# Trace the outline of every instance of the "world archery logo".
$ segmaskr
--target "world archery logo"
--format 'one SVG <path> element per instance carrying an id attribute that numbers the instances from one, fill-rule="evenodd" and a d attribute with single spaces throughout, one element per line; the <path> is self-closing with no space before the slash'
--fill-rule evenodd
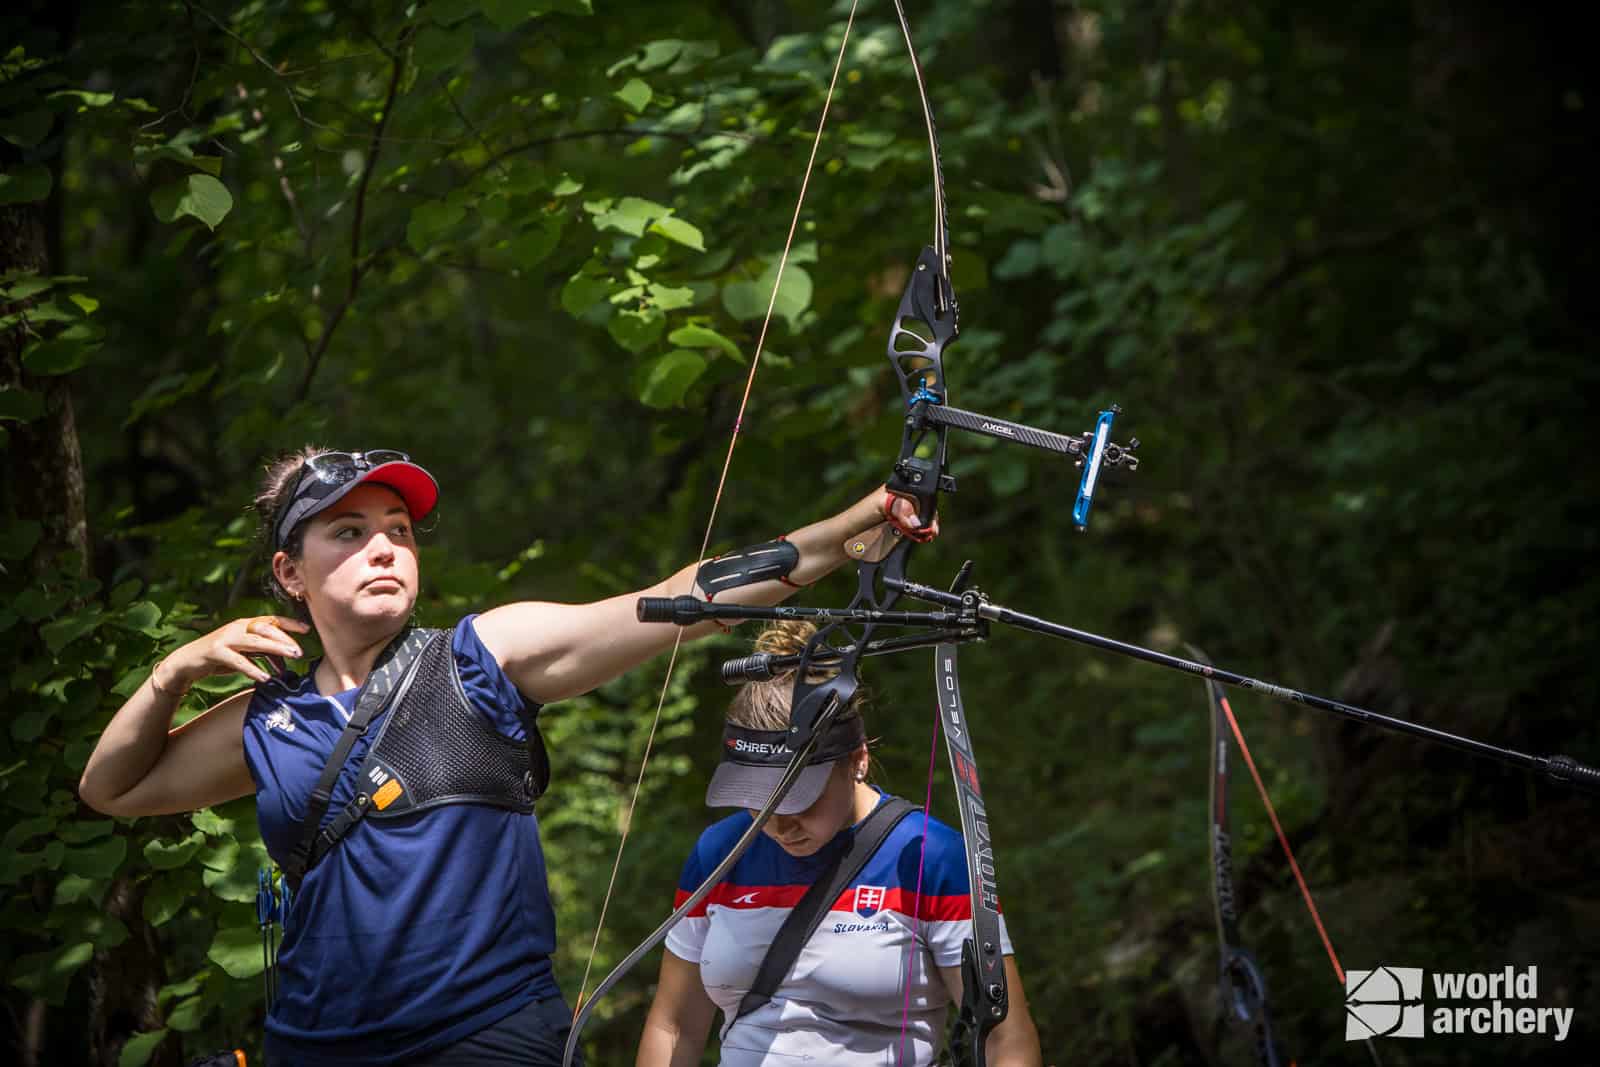
<path id="1" fill-rule="evenodd" d="M 1429 1033 L 1437 1035 L 1550 1035 L 1559 1043 L 1571 1034 L 1574 1009 L 1540 1006 L 1538 966 L 1517 967 L 1508 965 L 1499 971 L 1486 973 L 1433 972 L 1431 978 L 1433 1005 L 1430 1009 L 1423 1001 L 1423 968 L 1382 967 L 1372 970 L 1352 970 L 1346 973 L 1346 1040 L 1363 1040 L 1375 1037 L 1421 1038 Z"/>
<path id="2" fill-rule="evenodd" d="M 1419 1038 L 1425 1035 L 1425 1010 L 1422 999 L 1423 969 L 1417 968 L 1383 966 L 1372 970 L 1351 970 L 1346 973 L 1346 1040 L 1362 1040 L 1374 1037 L 1402 1037 Z"/>

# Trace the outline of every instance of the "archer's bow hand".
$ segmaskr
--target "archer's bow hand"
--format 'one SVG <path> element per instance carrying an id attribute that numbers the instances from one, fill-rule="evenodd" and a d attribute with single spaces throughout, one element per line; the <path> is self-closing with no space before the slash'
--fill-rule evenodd
<path id="1" fill-rule="evenodd" d="M 897 533 L 920 543 L 932 541 L 939 534 L 939 523 L 936 511 L 924 521 L 918 510 L 918 499 L 886 489 L 882 506 L 883 514 L 888 524 L 894 527 Z"/>

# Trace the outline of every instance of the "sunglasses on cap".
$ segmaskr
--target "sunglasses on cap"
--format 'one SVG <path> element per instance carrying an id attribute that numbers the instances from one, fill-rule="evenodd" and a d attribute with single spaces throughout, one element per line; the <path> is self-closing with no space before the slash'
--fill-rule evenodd
<path id="1" fill-rule="evenodd" d="M 431 511 L 438 498 L 438 484 L 427 471 L 412 462 L 408 454 L 399 450 L 376 449 L 356 452 L 332 451 L 318 453 L 304 461 L 274 527 L 274 551 L 282 548 L 297 525 L 335 503 L 359 484 L 370 482 L 384 485 L 401 496 L 414 522 L 420 520 Z"/>

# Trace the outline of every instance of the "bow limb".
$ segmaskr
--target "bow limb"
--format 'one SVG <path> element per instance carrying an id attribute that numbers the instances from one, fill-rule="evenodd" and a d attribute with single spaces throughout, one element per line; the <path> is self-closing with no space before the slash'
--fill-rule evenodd
<path id="1" fill-rule="evenodd" d="M 1230 741 L 1224 696 L 1216 682 L 1206 680 L 1210 729 L 1210 786 L 1209 811 L 1211 828 L 1209 844 L 1212 870 L 1213 908 L 1219 943 L 1219 1005 L 1226 1025 L 1250 1028 L 1260 1067 L 1277 1067 L 1280 1063 L 1272 1030 L 1265 978 L 1252 954 L 1242 946 L 1238 922 L 1237 901 L 1233 877 L 1229 807 L 1230 762 Z M 1210 662 L 1198 647 L 1187 646 L 1193 658 L 1206 665 Z"/>
<path id="2" fill-rule="evenodd" d="M 939 493 L 955 491 L 955 481 L 948 471 L 948 423 L 934 415 L 949 400 L 943 365 L 944 350 L 959 336 L 959 307 L 950 275 L 947 204 L 937 130 L 906 13 L 901 0 L 893 1 L 913 72 L 929 144 L 934 206 L 932 243 L 920 254 L 902 296 L 890 332 L 887 353 L 907 407 L 900 452 L 887 485 L 890 492 L 913 499 L 924 529 L 933 523 Z M 951 1042 L 951 1054 L 957 1067 L 985 1067 L 987 1035 L 1005 1019 L 1009 1007 L 992 844 L 976 761 L 959 688 L 956 644 L 946 643 L 935 649 L 935 682 L 941 727 L 955 785 L 971 895 L 971 933 L 962 947 L 963 993 Z M 885 562 L 885 576 L 892 579 L 889 604 L 897 597 L 911 543 L 908 539 Z M 878 576 L 863 569 L 863 594 Z M 971 564 L 957 577 L 956 592 L 965 582 Z M 927 827 L 925 811 L 924 856 Z"/>
<path id="3" fill-rule="evenodd" d="M 972 910 L 971 933 L 963 945 L 962 961 L 963 993 L 951 1041 L 951 1053 L 956 1067 L 985 1067 L 987 1035 L 1006 1018 L 1009 1006 L 1006 973 L 1000 935 L 1000 917 L 992 843 L 969 728 L 961 698 L 955 644 L 941 644 L 935 650 L 935 684 L 941 715 L 941 726 L 959 801 L 959 812 L 969 878 Z"/>
<path id="4" fill-rule="evenodd" d="M 674 927 L 708 896 L 713 889 L 723 880 L 753 843 L 806 766 L 806 762 L 814 751 L 822 732 L 834 717 L 831 712 L 804 745 L 796 749 L 772 795 L 728 853 L 707 876 L 650 935 L 630 952 L 596 987 L 592 995 L 578 1008 L 563 1053 L 562 1067 L 571 1067 L 583 1029 L 591 1016 L 594 1005 L 649 953 L 664 941 Z"/>
<path id="5" fill-rule="evenodd" d="M 933 408 L 945 405 L 948 399 L 943 364 L 944 349 L 959 335 L 959 307 L 951 280 L 946 199 L 937 131 L 922 72 L 902 0 L 894 0 L 924 119 L 929 147 L 934 208 L 932 243 L 921 252 L 908 280 L 890 328 L 887 356 L 896 375 L 907 410 L 900 452 L 887 483 L 890 492 L 914 501 L 923 530 L 931 526 L 939 492 L 955 490 L 955 480 L 948 474 L 947 453 L 948 425 L 931 417 Z"/>
<path id="6" fill-rule="evenodd" d="M 1211 835 L 1215 905 L 1220 946 L 1219 993 L 1226 1023 L 1250 1026 L 1261 1067 L 1277 1067 L 1281 1063 L 1272 1030 L 1265 977 L 1252 954 L 1242 947 L 1237 922 L 1237 905 L 1234 897 L 1227 798 L 1229 746 L 1234 743 L 1247 766 L 1325 949 L 1337 981 L 1343 988 L 1346 976 L 1264 784 L 1252 758 L 1237 719 L 1223 691 L 1214 667 L 1201 650 L 1192 644 L 1187 646 L 1205 678 L 1210 709 L 1212 754 Z M 1382 1067 L 1382 1060 L 1370 1038 L 1363 1040 L 1373 1064 Z"/>

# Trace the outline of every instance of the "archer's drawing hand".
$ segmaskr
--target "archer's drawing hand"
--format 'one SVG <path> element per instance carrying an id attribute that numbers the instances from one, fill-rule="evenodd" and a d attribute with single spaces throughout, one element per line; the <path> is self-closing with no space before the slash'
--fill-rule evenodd
<path id="1" fill-rule="evenodd" d="M 241 673 L 259 683 L 272 676 L 253 657 L 300 659 L 303 655 L 301 647 L 288 631 L 302 634 L 310 632 L 311 627 L 303 621 L 274 615 L 263 615 L 234 620 L 182 646 L 160 661 L 152 673 L 153 685 L 162 693 L 182 692 L 200 679 L 214 675 Z"/>

